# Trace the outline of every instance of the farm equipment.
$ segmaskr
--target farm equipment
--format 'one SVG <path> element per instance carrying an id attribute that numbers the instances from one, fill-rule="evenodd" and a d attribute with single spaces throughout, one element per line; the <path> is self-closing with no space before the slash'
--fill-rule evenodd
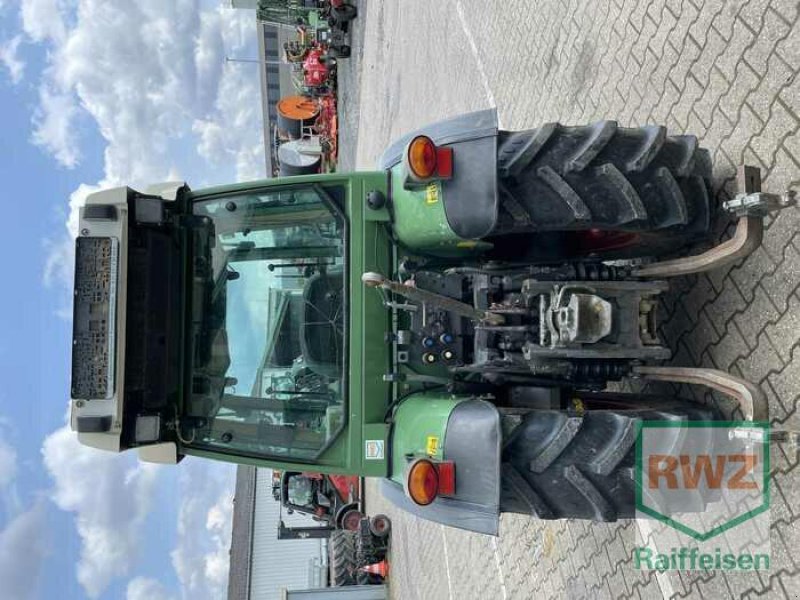
<path id="1" fill-rule="evenodd" d="M 387 516 L 380 514 L 370 517 L 364 515 L 359 477 L 285 471 L 273 471 L 273 497 L 288 514 L 299 513 L 308 515 L 323 525 L 311 526 L 287 526 L 281 516 L 278 528 L 278 539 L 328 538 L 329 542 L 330 583 L 335 586 L 379 583 L 379 579 L 362 569 L 385 559 L 392 524 Z"/>
<path id="2" fill-rule="evenodd" d="M 741 259 L 761 243 L 763 216 L 791 202 L 791 197 L 761 192 L 757 169 L 743 169 L 739 195 L 722 208 L 737 220 L 732 238 L 703 252 L 695 244 L 713 242 L 714 223 L 720 213 L 711 193 L 711 159 L 692 136 L 669 136 L 664 127 L 623 128 L 611 120 L 573 128 L 554 123 L 522 131 L 503 131 L 492 109 L 436 123 L 398 141 L 385 152 L 376 172 L 297 176 L 193 190 L 178 182 L 144 191 L 120 187 L 91 195 L 81 212 L 76 257 L 71 423 L 81 443 L 115 452 L 135 447 L 143 460 L 174 464 L 187 455 L 285 470 L 384 478 L 383 493 L 399 506 L 427 520 L 496 535 L 500 512 L 516 512 L 544 519 L 573 518 L 607 521 L 634 516 L 632 430 L 647 420 L 720 420 L 719 409 L 669 395 L 607 391 L 607 384 L 630 378 L 705 385 L 733 398 L 747 419 L 768 420 L 768 404 L 758 387 L 717 370 L 657 365 L 671 354 L 659 339 L 658 302 L 671 277 L 704 271 Z M 289 363 L 304 374 L 284 386 L 263 384 L 272 365 Z"/>
<path id="3" fill-rule="evenodd" d="M 278 122 L 275 132 L 275 155 L 279 164 L 279 172 L 281 176 L 299 175 L 333 171 L 337 162 L 338 146 L 338 118 L 336 110 L 336 99 L 332 94 L 321 97 L 291 96 L 283 98 L 277 103 Z"/>
<path id="4" fill-rule="evenodd" d="M 347 31 L 350 22 L 358 16 L 358 11 L 356 6 L 345 0 L 260 0 L 256 12 L 258 20 L 275 24 L 288 26 L 309 24 L 316 25 L 326 23 L 329 27 Z"/>
<path id="5" fill-rule="evenodd" d="M 257 11 L 257 17 L 261 22 L 271 23 L 280 27 L 295 27 L 297 32 L 297 39 L 286 46 L 287 56 L 292 62 L 311 46 L 316 45 L 324 47 L 331 57 L 346 57 L 350 55 L 351 49 L 348 42 L 349 23 L 357 16 L 357 10 L 354 5 L 338 0 L 327 2 L 318 2 L 311 0 L 303 3 L 290 0 L 263 1 Z"/>
<path id="6" fill-rule="evenodd" d="M 315 46 L 307 52 L 306 56 L 302 64 L 302 85 L 300 85 L 298 91 L 304 95 L 314 97 L 329 95 L 333 93 L 335 86 L 336 69 L 335 64 L 324 58 L 325 48 Z"/>
<path id="7" fill-rule="evenodd" d="M 371 519 L 363 517 L 359 522 L 356 530 L 339 529 L 332 532 L 328 545 L 330 580 L 331 586 L 362 585 L 381 583 L 382 577 L 368 572 L 367 567 L 384 561 L 387 555 L 390 529 L 389 519 L 384 515 L 377 515 Z"/>
<path id="8" fill-rule="evenodd" d="M 284 43 L 284 52 L 287 62 L 292 65 L 294 82 L 297 92 L 305 96 L 315 97 L 333 94 L 336 84 L 336 75 L 337 59 L 348 57 L 350 53 L 350 47 L 330 37 L 324 30 L 310 29 L 306 26 L 297 26 L 297 39 Z"/>
<path id="9" fill-rule="evenodd" d="M 273 496 L 289 514 L 298 513 L 305 514 L 332 529 L 340 529 L 357 530 L 359 521 L 364 517 L 361 507 L 360 483 L 358 477 L 339 475 L 326 475 L 318 473 L 305 473 L 293 471 L 276 472 L 278 479 L 273 481 Z"/>

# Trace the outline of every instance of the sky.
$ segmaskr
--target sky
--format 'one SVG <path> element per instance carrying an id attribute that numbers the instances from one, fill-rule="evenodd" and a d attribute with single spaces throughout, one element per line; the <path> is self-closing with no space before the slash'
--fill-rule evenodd
<path id="1" fill-rule="evenodd" d="M 0 299 L 0 557 L 0 588 L 3 599 L 70 598 L 145 600 L 224 598 L 227 582 L 234 472 L 233 466 L 188 458 L 176 467 L 140 464 L 133 453 L 109 454 L 80 446 L 66 424 L 68 402 L 72 260 L 78 208 L 92 190 L 121 185 L 142 189 L 150 182 L 184 179 L 193 187 L 265 177 L 257 64 L 225 63 L 224 56 L 253 58 L 257 53 L 254 12 L 225 9 L 221 0 L 0 0 L 0 169 L 4 190 L 0 197 L 5 226 L 0 237 L 4 282 Z"/>

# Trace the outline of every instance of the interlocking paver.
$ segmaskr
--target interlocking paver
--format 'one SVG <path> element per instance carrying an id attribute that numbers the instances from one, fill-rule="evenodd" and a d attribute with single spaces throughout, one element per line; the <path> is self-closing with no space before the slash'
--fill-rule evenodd
<path id="1" fill-rule="evenodd" d="M 713 301 L 706 306 L 705 312 L 714 326 L 717 333 L 721 335 L 726 333 L 728 323 L 733 317 L 737 313 L 744 310 L 747 304 L 736 286 L 731 280 L 726 280 L 721 291 Z"/>
<path id="2" fill-rule="evenodd" d="M 788 300 L 788 305 L 782 316 L 777 322 L 768 324 L 765 328 L 765 332 L 772 342 L 784 362 L 788 362 L 791 358 L 792 351 L 797 340 L 800 329 L 800 297 L 795 293 L 790 296 Z"/>
<path id="3" fill-rule="evenodd" d="M 763 77 L 757 88 L 746 97 L 748 104 L 764 122 L 770 119 L 770 109 L 776 100 L 776 95 L 793 80 L 794 72 L 791 67 L 777 52 L 773 52 L 768 58 L 768 65 Z"/>
<path id="4" fill-rule="evenodd" d="M 730 276 L 736 284 L 743 297 L 749 302 L 753 301 L 757 288 L 757 284 L 766 274 L 771 273 L 775 270 L 775 263 L 768 253 L 764 249 L 760 247 L 749 256 L 740 267 L 732 269 Z"/>
<path id="5" fill-rule="evenodd" d="M 772 387 L 781 400 L 782 404 L 787 407 L 795 405 L 800 394 L 800 352 L 795 348 L 792 359 L 780 372 L 769 375 L 768 379 Z"/>
<path id="6" fill-rule="evenodd" d="M 723 52 L 715 67 L 728 82 L 729 86 L 727 91 L 720 101 L 719 107 L 731 123 L 737 126 L 745 124 L 739 123 L 739 113 L 745 99 L 751 92 L 757 88 L 760 82 L 760 75 L 756 72 L 744 61 L 736 63 L 735 73 L 730 73 L 725 70 L 722 60 L 728 54 Z"/>
<path id="7" fill-rule="evenodd" d="M 760 23 L 754 43 L 744 52 L 744 57 L 755 70 L 760 73 L 766 72 L 767 60 L 778 41 L 788 36 L 791 29 L 790 25 L 774 10 L 769 9 L 765 11 L 758 11 L 760 18 Z M 752 2 L 747 4 L 748 8 L 756 8 L 756 2 Z M 747 21 L 747 8 L 742 17 Z"/>
<path id="8" fill-rule="evenodd" d="M 622 124 L 665 123 L 675 132 L 694 132 L 713 155 L 715 184 L 731 193 L 735 168 L 743 158 L 763 167 L 765 190 L 779 192 L 800 182 L 800 53 L 797 0 L 542 0 L 538 2 L 507 0 L 502 7 L 477 0 L 460 0 L 468 32 L 455 14 L 456 0 L 395 2 L 367 0 L 356 25 L 355 66 L 340 65 L 345 77 L 343 160 L 347 166 L 371 167 L 386 144 L 393 138 L 433 119 L 487 106 L 494 96 L 504 128 L 520 128 L 551 120 L 577 123 L 612 117 Z M 583 523 L 540 523 L 515 515 L 503 515 L 497 547 L 498 568 L 492 543 L 472 534 L 450 530 L 396 512 L 370 487 L 367 501 L 394 518 L 392 593 L 394 598 L 502 598 L 501 575 L 507 598 L 660 598 L 672 588 L 676 598 L 800 597 L 800 520 L 797 458 L 777 449 L 774 454 L 773 554 L 777 567 L 760 577 L 741 573 L 676 573 L 660 576 L 632 569 L 631 551 L 637 532 L 630 523 L 595 526 Z M 800 295 L 800 211 L 797 207 L 770 219 L 762 248 L 740 264 L 703 276 L 672 282 L 675 290 L 662 300 L 662 336 L 682 364 L 713 365 L 763 382 L 774 422 L 800 426 Z M 680 385 L 680 395 L 719 402 L 719 397 Z"/>
<path id="9" fill-rule="evenodd" d="M 788 299 L 800 285 L 800 252 L 792 245 L 787 245 L 784 251 L 784 255 L 782 260 L 778 265 L 775 271 L 765 276 L 761 282 L 762 285 L 772 302 L 781 312 L 785 310 Z"/>
<path id="10" fill-rule="evenodd" d="M 758 338 L 756 347 L 749 355 L 738 360 L 737 365 L 745 379 L 754 383 L 759 384 L 772 372 L 777 372 L 781 371 L 784 365 L 766 334 L 762 333 Z"/>
<path id="11" fill-rule="evenodd" d="M 756 286 L 753 299 L 744 311 L 735 317 L 734 320 L 746 343 L 751 349 L 756 347 L 758 335 L 763 328 L 765 323 L 778 320 L 780 313 L 775 307 L 768 295 L 761 286 Z"/>

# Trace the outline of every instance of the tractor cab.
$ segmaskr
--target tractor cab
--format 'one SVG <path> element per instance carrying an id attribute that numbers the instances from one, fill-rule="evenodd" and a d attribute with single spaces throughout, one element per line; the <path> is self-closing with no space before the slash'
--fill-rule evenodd
<path id="1" fill-rule="evenodd" d="M 301 460 L 313 458 L 338 435 L 343 422 L 344 310 L 346 300 L 343 277 L 344 244 L 343 219 L 335 210 L 335 202 L 322 187 L 302 186 L 273 192 L 251 193 L 200 200 L 194 204 L 194 215 L 208 225 L 194 230 L 194 248 L 200 250 L 204 272 L 196 286 L 198 310 L 192 323 L 191 388 L 184 416 L 194 446 L 239 453 Z"/>
<path id="2" fill-rule="evenodd" d="M 348 234 L 354 196 L 364 194 L 362 177 L 313 176 L 211 188 L 196 193 L 179 186 L 172 197 L 119 188 L 91 196 L 82 212 L 82 233 L 78 240 L 74 328 L 72 424 L 84 444 L 116 451 L 136 447 L 145 461 L 174 462 L 187 454 L 263 464 L 351 469 L 360 454 L 362 427 L 348 428 L 348 417 L 361 421 L 361 380 L 352 381 L 348 357 L 348 311 L 359 294 L 348 294 L 348 257 L 363 261 L 363 246 L 353 248 Z M 384 384 L 371 413 L 382 416 L 389 399 Z M 388 243 L 372 249 L 371 256 L 388 256 Z"/>

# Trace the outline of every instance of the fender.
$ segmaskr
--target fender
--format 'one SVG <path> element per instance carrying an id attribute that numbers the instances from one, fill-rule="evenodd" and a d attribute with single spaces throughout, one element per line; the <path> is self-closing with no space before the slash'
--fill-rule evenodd
<path id="1" fill-rule="evenodd" d="M 499 415 L 495 406 L 488 402 L 474 398 L 432 398 L 419 393 L 410 405 L 402 406 L 398 410 L 392 438 L 392 478 L 382 481 L 382 493 L 397 506 L 421 518 L 453 527 L 490 535 L 498 535 L 499 522 L 501 431 Z M 408 456 L 420 455 L 420 446 L 437 421 L 443 425 L 444 442 L 433 456 L 456 463 L 456 494 L 452 497 L 439 497 L 427 506 L 418 506 L 406 496 L 402 486 L 403 468 Z M 436 413 L 448 402 L 452 403 L 443 419 Z M 428 424 L 428 429 L 421 425 L 425 420 Z"/>
<path id="2" fill-rule="evenodd" d="M 489 234 L 497 225 L 499 201 L 497 174 L 497 146 L 498 126 L 496 109 L 490 109 L 464 115 L 435 123 L 405 136 L 393 144 L 384 152 L 379 163 L 380 167 L 392 172 L 392 203 L 398 237 L 409 247 L 421 249 L 430 254 L 452 253 L 452 247 L 463 248 L 474 249 L 481 239 Z M 403 172 L 402 157 L 407 145 L 417 135 L 427 135 L 438 145 L 453 148 L 453 178 L 430 183 L 437 189 L 427 202 L 420 202 L 420 194 L 424 195 L 425 189 L 405 189 L 402 183 L 405 179 Z M 442 220 L 441 226 L 424 236 L 415 230 L 415 223 Z M 441 195 L 441 208 L 436 206 Z M 443 213 L 440 217 L 435 215 L 437 210 Z"/>

